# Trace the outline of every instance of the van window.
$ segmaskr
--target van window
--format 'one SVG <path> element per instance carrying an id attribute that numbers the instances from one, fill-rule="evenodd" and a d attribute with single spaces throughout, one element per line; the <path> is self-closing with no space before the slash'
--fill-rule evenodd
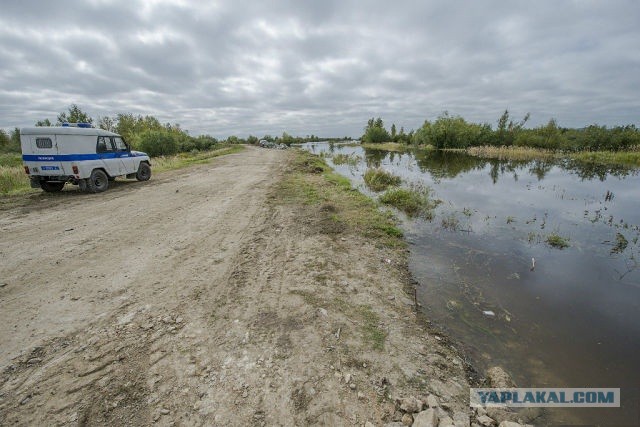
<path id="1" fill-rule="evenodd" d="M 121 137 L 113 137 L 113 142 L 114 140 L 115 146 L 117 151 L 128 151 L 128 147 L 127 146 Z"/>
<path id="2" fill-rule="evenodd" d="M 111 137 L 101 136 L 99 138 L 98 136 L 97 149 L 97 153 L 111 152 L 115 151 L 111 140 Z"/>
<path id="3" fill-rule="evenodd" d="M 52 147 L 52 140 L 49 138 L 36 138 L 36 144 L 37 148 L 44 149 L 51 149 Z"/>

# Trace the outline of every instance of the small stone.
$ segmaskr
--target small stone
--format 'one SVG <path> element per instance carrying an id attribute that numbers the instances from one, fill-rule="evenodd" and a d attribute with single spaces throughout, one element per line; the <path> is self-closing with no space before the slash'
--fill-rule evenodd
<path id="1" fill-rule="evenodd" d="M 389 300 L 395 300 L 395 296 L 391 295 L 386 298 Z"/>
<path id="2" fill-rule="evenodd" d="M 413 417 L 411 414 L 405 413 L 407 414 L 404 414 L 401 421 L 403 425 L 407 426 L 411 426 L 413 423 Z"/>
<path id="3" fill-rule="evenodd" d="M 30 395 L 25 396 L 20 402 L 20 405 L 23 405 L 27 403 L 31 400 L 32 396 Z"/>
<path id="4" fill-rule="evenodd" d="M 356 385 L 354 383 L 350 383 L 349 386 L 352 390 L 355 390 L 356 389 Z"/>
<path id="5" fill-rule="evenodd" d="M 345 383 L 350 383 L 351 381 L 351 375 L 352 374 L 348 373 L 344 376 L 344 379 Z"/>
<path id="6" fill-rule="evenodd" d="M 470 423 L 469 415 L 465 412 L 459 411 L 461 412 L 454 412 L 453 416 L 454 424 L 457 427 L 468 427 Z"/>
<path id="7" fill-rule="evenodd" d="M 514 382 L 506 371 L 499 366 L 495 366 L 487 370 L 486 375 L 489 382 L 492 387 L 497 388 L 512 388 L 516 386 Z"/>
<path id="8" fill-rule="evenodd" d="M 477 407 L 476 410 L 476 412 L 478 416 L 487 415 L 487 412 L 485 408 L 483 407 Z"/>
<path id="9" fill-rule="evenodd" d="M 242 394 L 243 399 L 244 398 L 247 398 L 248 397 L 248 393 L 246 389 L 245 389 Z"/>
<path id="10" fill-rule="evenodd" d="M 491 418 L 485 415 L 484 415 L 477 417 L 477 421 L 482 425 L 486 427 L 489 427 L 495 424 L 495 421 Z"/>
<path id="11" fill-rule="evenodd" d="M 400 403 L 400 409 L 407 413 L 415 413 L 419 412 L 422 408 L 422 402 L 414 397 L 409 397 L 401 400 Z"/>
<path id="12" fill-rule="evenodd" d="M 327 310 L 323 308 L 319 308 L 318 310 L 319 314 L 323 317 L 327 317 L 328 316 L 328 312 Z"/>
<path id="13" fill-rule="evenodd" d="M 365 397 L 364 393 L 360 392 L 359 393 L 358 391 L 357 396 L 359 400 L 364 400 L 365 398 Z"/>
<path id="14" fill-rule="evenodd" d="M 426 403 L 429 408 L 431 408 L 440 407 L 439 402 L 437 397 L 431 394 L 430 394 L 427 396 Z"/>
<path id="15" fill-rule="evenodd" d="M 27 362 L 27 364 L 34 364 L 39 363 L 43 360 L 40 358 L 30 358 Z"/>
<path id="16" fill-rule="evenodd" d="M 441 417 L 438 426 L 439 427 L 450 427 L 454 426 L 453 420 L 450 417 L 446 416 L 442 418 Z"/>
<path id="17" fill-rule="evenodd" d="M 415 427 L 437 427 L 439 421 L 435 409 L 431 408 L 421 412 L 415 417 L 413 425 Z"/>
<path id="18" fill-rule="evenodd" d="M 178 324 L 183 322 L 183 318 L 182 317 L 178 317 L 174 320 L 176 321 L 174 322 Z"/>
<path id="19" fill-rule="evenodd" d="M 162 415 L 166 415 L 170 414 L 170 410 L 165 408 L 161 408 L 160 410 L 160 414 Z"/>

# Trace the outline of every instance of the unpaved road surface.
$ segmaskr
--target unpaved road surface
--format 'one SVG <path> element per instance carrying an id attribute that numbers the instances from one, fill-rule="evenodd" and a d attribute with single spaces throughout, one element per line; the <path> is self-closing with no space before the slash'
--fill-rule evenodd
<path id="1" fill-rule="evenodd" d="M 216 158 L 210 163 L 154 176 L 149 183 L 124 182 L 99 195 L 64 193 L 0 212 L 0 424 L 5 425 L 290 425 L 359 425 L 398 420 L 405 414 L 387 398 L 411 392 L 421 398 L 432 392 L 441 399 L 440 417 L 457 417 L 458 425 L 469 425 L 465 409 L 468 391 L 461 361 L 416 324 L 413 310 L 392 267 L 394 257 L 357 236 L 326 236 L 294 208 L 274 204 L 274 187 L 287 167 L 288 152 L 250 148 L 243 152 Z M 384 351 L 364 346 L 358 318 L 330 305 L 339 298 L 377 310 L 381 328 L 388 334 Z"/>

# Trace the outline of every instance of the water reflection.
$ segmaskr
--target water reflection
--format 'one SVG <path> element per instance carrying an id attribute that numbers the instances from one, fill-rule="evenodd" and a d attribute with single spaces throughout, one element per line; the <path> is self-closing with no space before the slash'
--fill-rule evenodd
<path id="1" fill-rule="evenodd" d="M 429 316 L 466 346 L 478 365 L 502 364 L 511 370 L 520 384 L 528 386 L 606 386 L 623 388 L 623 400 L 627 406 L 637 404 L 640 375 L 635 363 L 640 349 L 640 269 L 638 264 L 640 225 L 640 178 L 637 170 L 618 166 L 593 165 L 570 160 L 511 161 L 479 158 L 455 152 L 427 151 L 392 152 L 345 145 L 311 144 L 305 148 L 330 157 L 335 154 L 359 156 L 362 160 L 333 166 L 363 191 L 375 197 L 364 185 L 362 177 L 367 168 L 381 167 L 401 177 L 405 185 L 417 183 L 432 186 L 435 197 L 442 201 L 432 222 L 404 219 L 403 226 L 411 245 L 410 268 L 420 284 L 419 295 Z M 564 250 L 553 249 L 545 241 L 553 232 L 567 239 L 570 247 Z M 485 311 L 492 311 L 496 316 L 486 317 Z M 599 412 L 588 417 L 603 415 Z"/>

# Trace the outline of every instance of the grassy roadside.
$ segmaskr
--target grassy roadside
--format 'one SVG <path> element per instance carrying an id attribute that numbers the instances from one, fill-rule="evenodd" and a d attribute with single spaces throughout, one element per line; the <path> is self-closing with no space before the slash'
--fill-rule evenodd
<path id="1" fill-rule="evenodd" d="M 20 154 L 14 153 L 7 154 L 0 154 L 0 197 L 11 196 L 35 192 L 41 191 L 30 187 L 29 179 L 24 171 Z M 192 165 L 205 163 L 216 157 L 239 152 L 245 148 L 241 145 L 228 145 L 224 144 L 217 147 L 216 149 L 204 152 L 182 153 L 171 156 L 155 157 L 151 159 L 152 167 L 154 173 L 177 169 Z"/>
<path id="2" fill-rule="evenodd" d="M 155 157 L 151 159 L 152 166 L 154 172 L 160 172 L 177 169 L 197 164 L 203 164 L 216 157 L 239 152 L 244 149 L 244 145 L 230 144 L 223 144 L 218 146 L 213 150 L 203 152 L 181 153 L 171 156 L 167 156 Z"/>
<path id="3" fill-rule="evenodd" d="M 322 214 L 320 221 L 323 228 L 326 232 L 336 231 L 357 233 L 373 239 L 387 247 L 405 247 L 401 232 L 391 214 L 382 212 L 377 207 L 376 203 L 371 199 L 353 188 L 349 180 L 332 171 L 323 159 L 301 150 L 295 150 L 292 164 L 293 172 L 286 175 L 280 185 L 278 192 L 279 197 L 285 202 L 313 206 L 317 206 Z"/>

